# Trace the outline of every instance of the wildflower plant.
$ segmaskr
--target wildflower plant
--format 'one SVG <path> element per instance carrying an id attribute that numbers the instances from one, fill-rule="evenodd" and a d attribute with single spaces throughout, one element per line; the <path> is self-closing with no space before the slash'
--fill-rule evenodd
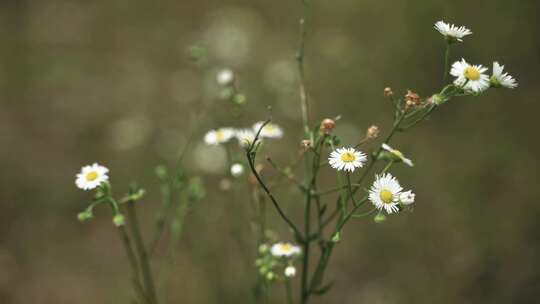
<path id="1" fill-rule="evenodd" d="M 517 88 L 517 80 L 503 71 L 505 67 L 494 61 L 492 75 L 488 75 L 488 69 L 481 64 L 472 64 L 462 58 L 451 63 L 450 49 L 455 44 L 463 42 L 473 32 L 467 28 L 440 21 L 435 24 L 435 29 L 443 35 L 446 48 L 444 55 L 444 74 L 442 87 L 434 93 L 422 96 L 410 89 L 401 97 L 395 95 L 391 88 L 384 88 L 383 95 L 392 106 L 393 123 L 385 133 L 381 143 L 372 151 L 365 150 L 365 144 L 377 140 L 383 133 L 376 125 L 369 126 L 363 138 L 357 142 L 342 144 L 341 139 L 332 132 L 341 117 L 325 118 L 319 123 L 311 123 L 309 96 L 304 80 L 304 60 L 305 38 L 307 33 L 306 16 L 310 1 L 303 1 L 303 15 L 300 21 L 300 41 L 296 56 L 299 81 L 299 99 L 303 130 L 303 137 L 297 139 L 300 143 L 299 156 L 293 163 L 283 165 L 278 163 L 268 156 L 264 159 L 260 159 L 264 139 L 281 138 L 286 131 L 276 125 L 271 118 L 255 124 L 252 130 L 242 129 L 236 134 L 244 150 L 254 195 L 261 211 L 257 215 L 258 257 L 255 264 L 264 286 L 281 281 L 285 282 L 286 297 L 287 303 L 308 303 L 313 297 L 322 295 L 331 289 L 333 283 L 325 276 L 333 255 L 341 240 L 346 226 L 350 221 L 370 218 L 376 223 L 381 223 L 408 210 L 412 210 L 416 199 L 415 193 L 391 173 L 392 167 L 400 165 L 410 169 L 414 167 L 413 161 L 401 151 L 390 146 L 391 140 L 400 133 L 404 133 L 426 121 L 437 110 L 454 98 L 483 95 L 491 88 Z M 303 197 L 304 214 L 302 219 L 293 218 L 283 207 L 285 198 L 277 196 L 273 191 L 275 183 L 264 173 L 269 170 L 276 170 L 279 179 L 284 179 L 291 183 Z M 276 241 L 266 235 L 271 232 L 266 221 L 266 200 L 270 204 L 290 231 L 291 235 L 282 238 L 293 239 L 295 244 Z M 323 190 L 319 185 L 319 175 L 333 169 L 337 178 L 335 187 Z M 299 288 L 295 296 L 291 295 L 291 279 L 299 276 Z M 231 172 L 234 176 L 240 170 L 231 168 Z M 295 254 L 284 254 L 293 250 Z M 298 266 L 293 264 L 298 259 Z"/>
<path id="2" fill-rule="evenodd" d="M 417 199 L 413 189 L 391 172 L 395 165 L 412 170 L 414 163 L 410 156 L 391 146 L 392 139 L 427 120 L 435 112 L 455 98 L 467 96 L 477 97 L 494 88 L 517 88 L 517 81 L 497 62 L 493 62 L 491 76 L 486 66 L 471 63 L 463 58 L 451 62 L 450 49 L 473 33 L 468 28 L 439 21 L 434 27 L 443 37 L 445 43 L 443 85 L 432 93 L 421 95 L 411 90 L 398 97 L 390 87 L 384 88 L 382 96 L 391 107 L 392 125 L 382 131 L 377 125 L 367 125 L 366 131 L 357 142 L 345 143 L 333 132 L 341 117 L 324 118 L 316 121 L 312 119 L 309 94 L 304 79 L 304 56 L 307 27 L 306 19 L 310 1 L 303 0 L 303 15 L 300 20 L 300 37 L 296 58 L 298 73 L 299 108 L 302 120 L 302 137 L 298 138 L 299 147 L 295 151 L 297 156 L 293 162 L 283 165 L 270 157 L 260 158 L 266 145 L 278 145 L 288 131 L 271 118 L 240 126 L 215 126 L 200 138 L 208 146 L 218 146 L 226 151 L 227 162 L 220 185 L 222 190 L 227 190 L 244 180 L 248 190 L 242 193 L 250 199 L 253 215 L 253 234 L 256 240 L 256 258 L 253 262 L 257 280 L 254 284 L 254 302 L 258 303 L 261 298 L 267 298 L 272 285 L 283 284 L 287 304 L 299 303 L 305 304 L 315 297 L 327 293 L 334 284 L 325 275 L 349 221 L 369 219 L 376 223 L 381 223 L 412 209 Z M 151 262 L 165 230 L 169 229 L 170 240 L 167 244 L 167 261 L 173 261 L 185 219 L 191 207 L 205 197 L 205 191 L 200 178 L 190 176 L 181 164 L 187 149 L 187 144 L 174 167 L 158 166 L 155 172 L 159 180 L 162 203 L 157 212 L 153 238 L 147 242 L 143 239 L 137 215 L 137 206 L 141 204 L 146 190 L 133 185 L 126 194 L 118 198 L 113 195 L 108 168 L 97 164 L 83 167 L 76 177 L 76 186 L 82 189 L 95 191 L 93 199 L 77 217 L 81 222 L 93 219 L 93 209 L 104 204 L 112 210 L 112 222 L 119 232 L 131 269 L 135 304 L 158 304 L 158 295 Z M 239 78 L 233 69 L 223 68 L 215 74 L 219 98 L 233 105 L 236 116 L 248 99 L 238 87 Z M 286 198 L 278 196 L 273 189 L 283 181 L 291 184 L 302 198 L 303 218 L 297 218 L 287 213 L 283 206 Z M 283 223 L 291 234 L 277 236 L 267 219 L 268 213 L 273 210 Z M 191 57 L 200 65 L 207 65 L 206 50 L 201 47 L 191 47 Z M 335 175 L 335 184 L 325 189 L 319 185 L 320 176 L 325 172 Z M 383 137 L 374 150 L 367 150 L 366 145 Z M 269 171 L 276 172 L 273 178 Z"/>

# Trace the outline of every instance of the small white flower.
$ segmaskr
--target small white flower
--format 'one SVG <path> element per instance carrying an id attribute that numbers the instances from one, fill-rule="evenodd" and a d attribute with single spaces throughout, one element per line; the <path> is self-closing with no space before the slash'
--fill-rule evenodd
<path id="1" fill-rule="evenodd" d="M 107 168 L 96 163 L 82 167 L 81 172 L 76 175 L 76 180 L 75 182 L 78 188 L 85 190 L 89 190 L 93 189 L 97 187 L 102 183 L 108 180 L 107 174 L 109 171 Z"/>
<path id="2" fill-rule="evenodd" d="M 216 80 L 219 85 L 226 86 L 233 84 L 235 78 L 234 73 L 231 69 L 226 68 L 219 71 L 216 76 Z"/>
<path id="3" fill-rule="evenodd" d="M 353 148 L 338 148 L 330 154 L 329 161 L 330 166 L 335 169 L 339 171 L 343 170 L 347 171 L 352 172 L 358 167 L 362 167 L 367 160 L 367 156 L 361 151 L 357 151 Z"/>
<path id="4" fill-rule="evenodd" d="M 256 134 L 250 129 L 239 129 L 234 131 L 235 136 L 239 143 L 242 147 L 246 147 L 250 145 L 254 141 Z"/>
<path id="5" fill-rule="evenodd" d="M 460 61 L 458 61 L 453 64 L 451 69 L 450 74 L 455 77 L 454 84 L 457 86 L 459 86 L 468 91 L 472 91 L 478 93 L 488 89 L 490 85 L 489 76 L 483 73 L 488 69 L 480 65 L 471 65 L 463 59 Z"/>
<path id="6" fill-rule="evenodd" d="M 294 277 L 296 274 L 296 268 L 293 266 L 287 266 L 284 271 L 284 275 L 287 277 Z"/>
<path id="7" fill-rule="evenodd" d="M 503 73 L 504 67 L 504 65 L 500 65 L 498 62 L 494 62 L 493 65 L 493 74 L 491 77 L 491 84 L 495 87 L 503 87 L 512 89 L 517 87 L 518 85 L 517 81 L 510 75 L 507 73 Z"/>
<path id="8" fill-rule="evenodd" d="M 403 153 L 398 150 L 394 149 L 388 145 L 384 143 L 383 142 L 382 147 L 383 149 L 391 153 L 395 156 L 399 158 L 404 163 L 411 167 L 415 166 L 414 165 L 412 161 L 404 156 Z"/>
<path id="9" fill-rule="evenodd" d="M 235 134 L 234 130 L 231 128 L 220 128 L 216 130 L 211 130 L 205 134 L 204 139 L 205 143 L 208 145 L 218 145 L 222 143 L 224 143 L 230 140 Z"/>
<path id="10" fill-rule="evenodd" d="M 271 248 L 271 254 L 276 257 L 284 257 L 291 258 L 291 257 L 300 255 L 301 251 L 300 247 L 287 242 L 280 242 L 273 244 Z"/>
<path id="11" fill-rule="evenodd" d="M 377 175 L 375 180 L 369 191 L 369 199 L 378 210 L 384 209 L 388 214 L 394 213 L 399 211 L 398 206 L 401 192 L 403 189 L 400 185 L 396 178 L 389 173 L 381 175 Z"/>
<path id="12" fill-rule="evenodd" d="M 239 163 L 236 163 L 232 165 L 230 169 L 231 174 L 233 177 L 237 177 L 241 176 L 244 172 L 244 167 L 243 165 Z"/>
<path id="13" fill-rule="evenodd" d="M 409 205 L 415 202 L 415 195 L 410 189 L 409 191 L 403 192 L 401 193 L 399 197 L 399 201 L 404 205 Z"/>
<path id="14" fill-rule="evenodd" d="M 260 137 L 267 138 L 279 138 L 283 137 L 283 130 L 278 125 L 271 123 L 267 123 L 262 129 L 260 132 Z M 265 122 L 260 121 L 262 122 L 258 122 L 253 125 L 253 130 L 256 134 Z"/>
<path id="15" fill-rule="evenodd" d="M 458 27 L 452 24 L 446 23 L 442 21 L 438 21 L 437 23 L 436 21 L 434 28 L 438 31 L 444 36 L 451 42 L 458 41 L 462 42 L 462 38 L 468 35 L 472 34 L 472 31 L 463 26 Z"/>

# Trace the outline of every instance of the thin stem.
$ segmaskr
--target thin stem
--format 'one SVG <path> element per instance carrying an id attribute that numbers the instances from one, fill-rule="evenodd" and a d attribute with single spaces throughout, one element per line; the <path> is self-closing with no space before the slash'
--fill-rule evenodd
<path id="1" fill-rule="evenodd" d="M 118 231 L 124 247 L 124 249 L 128 258 L 129 262 L 132 272 L 132 281 L 133 287 L 140 299 L 144 301 L 144 303 L 151 303 L 146 296 L 143 288 L 141 282 L 139 274 L 140 273 L 136 257 L 128 234 L 124 226 L 118 226 Z"/>
<path id="2" fill-rule="evenodd" d="M 451 43 L 449 42 L 447 42 L 445 54 L 445 62 L 443 80 L 443 85 L 446 84 L 448 76 L 449 70 L 450 53 Z"/>
<path id="3" fill-rule="evenodd" d="M 157 298 L 150 264 L 148 256 L 140 230 L 140 226 L 139 225 L 135 207 L 135 201 L 127 201 L 127 208 L 129 221 L 129 225 L 131 229 L 131 233 L 133 234 L 140 261 L 143 278 L 148 296 L 153 304 L 157 304 Z"/>
<path id="4" fill-rule="evenodd" d="M 262 180 L 260 176 L 255 168 L 254 164 L 254 160 L 252 157 L 251 152 L 248 148 L 246 154 L 250 168 L 252 173 L 255 177 L 259 184 L 270 199 L 281 217 L 289 226 L 294 232 L 296 237 L 301 240 L 303 240 L 302 235 L 299 230 L 293 222 L 289 219 L 281 208 L 279 204 L 269 189 Z"/>
<path id="5" fill-rule="evenodd" d="M 124 225 L 121 225 L 116 227 L 118 231 L 123 244 L 124 249 L 128 258 L 132 273 L 132 278 L 131 280 L 135 291 L 141 300 L 145 303 L 152 304 L 147 297 L 141 283 L 140 272 L 139 266 L 137 260 L 132 244 L 130 237 L 126 230 Z M 119 210 L 118 205 L 114 199 L 110 197 L 107 197 L 106 200 L 108 200 L 114 215 L 119 214 Z"/>
<path id="6" fill-rule="evenodd" d="M 291 279 L 287 279 L 285 283 L 286 296 L 287 300 L 287 304 L 292 304 L 294 303 L 292 293 Z"/>
<path id="7" fill-rule="evenodd" d="M 305 46 L 305 42 L 307 33 L 306 24 L 308 5 L 308 0 L 301 0 L 303 5 L 302 10 L 302 16 L 299 21 L 300 29 L 300 36 L 298 50 L 296 56 L 297 63 L 299 76 L 299 85 L 300 99 L 303 127 L 306 135 L 310 133 L 309 122 L 309 103 L 307 94 L 305 86 L 304 65 Z"/>

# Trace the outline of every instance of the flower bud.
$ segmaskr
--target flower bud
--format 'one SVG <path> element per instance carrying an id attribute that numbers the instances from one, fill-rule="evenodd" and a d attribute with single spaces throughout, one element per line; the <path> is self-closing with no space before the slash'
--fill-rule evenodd
<path id="1" fill-rule="evenodd" d="M 217 73 L 216 80 L 219 85 L 224 86 L 229 86 L 233 84 L 234 83 L 235 77 L 234 73 L 231 69 L 225 68 Z"/>
<path id="2" fill-rule="evenodd" d="M 335 121 L 329 118 L 327 118 L 323 120 L 320 125 L 320 130 L 325 133 L 328 134 L 332 132 L 332 131 L 335 127 Z"/>
<path id="3" fill-rule="evenodd" d="M 93 214 L 92 211 L 88 210 L 84 210 L 86 211 L 80 212 L 77 216 L 78 220 L 82 222 L 89 220 L 93 218 Z"/>
<path id="4" fill-rule="evenodd" d="M 434 94 L 433 96 L 428 99 L 428 103 L 431 103 L 436 105 L 440 105 L 447 101 L 448 99 L 448 98 L 440 94 Z"/>
<path id="5" fill-rule="evenodd" d="M 383 213 L 379 213 L 374 217 L 374 221 L 377 223 L 381 223 L 385 221 L 386 221 L 387 217 Z"/>
<path id="6" fill-rule="evenodd" d="M 390 87 L 386 87 L 384 90 L 384 95 L 385 97 L 389 97 L 393 96 L 393 92 L 391 88 Z"/>
<path id="7" fill-rule="evenodd" d="M 233 102 L 238 105 L 241 105 L 246 103 L 246 96 L 243 94 L 238 93 L 233 96 Z"/>
<path id="8" fill-rule="evenodd" d="M 125 218 L 122 214 L 118 213 L 113 218 L 113 224 L 118 227 L 121 226 L 125 225 Z"/>
<path id="9" fill-rule="evenodd" d="M 375 125 L 373 125 L 369 127 L 366 132 L 366 137 L 370 139 L 374 139 L 378 137 L 380 132 L 379 128 Z"/>
<path id="10" fill-rule="evenodd" d="M 331 241 L 335 243 L 336 243 L 340 242 L 341 238 L 341 233 L 339 232 L 337 232 L 332 236 Z"/>
<path id="11" fill-rule="evenodd" d="M 284 271 L 285 276 L 288 277 L 294 277 L 296 274 L 296 268 L 293 266 L 287 266 Z"/>
<path id="12" fill-rule="evenodd" d="M 244 172 L 244 167 L 242 164 L 238 163 L 234 163 L 230 168 L 230 172 L 233 177 L 237 177 L 241 176 Z"/>

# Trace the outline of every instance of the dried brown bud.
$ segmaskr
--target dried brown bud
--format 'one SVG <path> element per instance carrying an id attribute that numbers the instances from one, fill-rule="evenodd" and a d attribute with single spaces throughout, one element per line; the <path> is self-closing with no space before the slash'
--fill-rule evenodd
<path id="1" fill-rule="evenodd" d="M 374 125 L 373 125 L 368 128 L 366 133 L 366 137 L 370 139 L 374 139 L 378 137 L 380 132 L 378 127 Z"/>
<path id="2" fill-rule="evenodd" d="M 408 108 L 420 105 L 421 101 L 420 96 L 416 93 L 410 90 L 409 89 L 407 93 L 405 96 L 405 102 L 407 110 Z"/>
<path id="3" fill-rule="evenodd" d="M 384 90 L 384 96 L 387 97 L 393 96 L 393 92 L 391 88 L 390 87 L 386 87 Z"/>
<path id="4" fill-rule="evenodd" d="M 333 119 L 327 118 L 323 120 L 320 125 L 320 130 L 325 133 L 328 134 L 332 132 L 332 131 L 335 127 L 335 122 Z"/>
<path id="5" fill-rule="evenodd" d="M 302 140 L 301 143 L 302 148 L 304 148 L 306 150 L 310 148 L 311 146 L 311 141 L 306 139 L 304 140 Z"/>

